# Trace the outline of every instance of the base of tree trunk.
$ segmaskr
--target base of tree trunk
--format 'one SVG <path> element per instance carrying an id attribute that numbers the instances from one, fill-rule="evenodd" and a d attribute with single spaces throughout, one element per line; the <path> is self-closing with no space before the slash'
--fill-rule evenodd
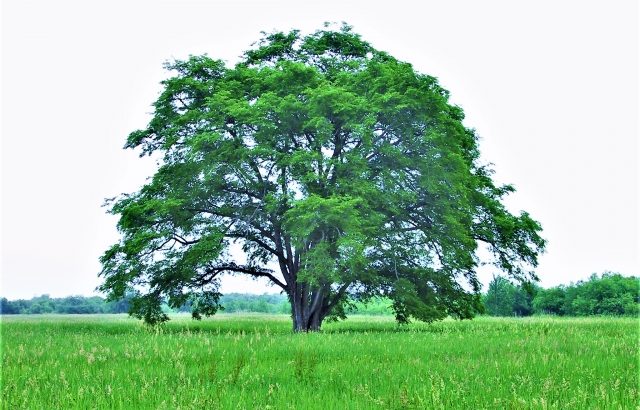
<path id="1" fill-rule="evenodd" d="M 316 332 L 321 330 L 321 325 L 323 321 L 318 318 L 312 317 L 305 321 L 302 317 L 298 318 L 294 315 L 292 315 L 293 325 L 293 331 L 297 333 L 302 332 Z"/>

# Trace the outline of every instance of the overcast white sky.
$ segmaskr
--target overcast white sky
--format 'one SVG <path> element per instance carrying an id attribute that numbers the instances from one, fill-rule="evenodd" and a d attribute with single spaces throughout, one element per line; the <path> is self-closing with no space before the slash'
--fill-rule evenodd
<path id="1" fill-rule="evenodd" d="M 113 217 L 106 215 L 101 207 L 104 198 L 136 190 L 154 170 L 154 164 L 120 148 L 129 132 L 145 126 L 165 73 L 162 69 L 163 60 L 205 53 L 232 63 L 263 31 L 300 29 L 307 33 L 322 27 L 323 21 L 346 21 L 372 45 L 414 65 L 418 71 L 436 76 L 466 113 L 466 124 L 479 130 L 483 160 L 494 163 L 498 181 L 513 183 L 518 191 L 507 201 L 513 211 L 526 210 L 542 223 L 549 247 L 537 270 L 544 287 L 587 278 L 591 273 L 609 270 L 638 276 L 638 3 L 626 0 L 578 1 L 407 1 L 379 2 L 315 1 L 168 1 L 2 0 L 2 86 L 1 295 L 13 300 L 46 293 L 51 295 L 92 294 L 98 283 L 99 255 L 118 238 Z M 223 291 L 264 292 L 264 284 L 234 279 L 223 282 Z"/>

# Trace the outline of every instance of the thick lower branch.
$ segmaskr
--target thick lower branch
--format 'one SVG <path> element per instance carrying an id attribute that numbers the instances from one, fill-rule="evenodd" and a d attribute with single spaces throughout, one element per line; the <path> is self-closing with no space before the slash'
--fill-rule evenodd
<path id="1" fill-rule="evenodd" d="M 286 291 L 288 287 L 272 274 L 272 271 L 264 269 L 253 267 L 242 266 L 234 264 L 228 264 L 207 269 L 207 273 L 217 273 L 226 271 L 231 272 L 236 272 L 248 274 L 252 276 L 259 277 L 266 277 L 279 287 Z"/>
<path id="2" fill-rule="evenodd" d="M 225 234 L 225 237 L 240 239 L 245 239 L 245 240 L 253 242 L 273 255 L 277 257 L 284 257 L 284 255 L 279 252 L 268 244 L 262 240 L 254 236 L 252 236 L 246 233 L 241 233 L 233 232 Z"/>
<path id="3" fill-rule="evenodd" d="M 341 286 L 333 297 L 329 302 L 324 309 L 324 313 L 326 314 L 330 312 L 340 301 L 344 296 L 348 288 L 352 283 L 353 282 L 347 282 Z"/>

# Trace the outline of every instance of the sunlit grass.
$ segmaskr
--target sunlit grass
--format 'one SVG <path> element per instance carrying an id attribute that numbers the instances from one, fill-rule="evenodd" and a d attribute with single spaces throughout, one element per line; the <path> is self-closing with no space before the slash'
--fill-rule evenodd
<path id="1" fill-rule="evenodd" d="M 429 325 L 419 323 L 399 328 L 390 317 L 355 317 L 343 322 L 326 324 L 320 334 L 292 334 L 290 320 L 285 316 L 245 315 L 221 315 L 197 323 L 186 316 L 177 316 L 160 330 L 151 331 L 139 322 L 124 315 L 50 316 L 2 317 L 2 408 L 124 408 L 189 408 L 356 409 L 383 408 L 599 408 L 638 408 L 638 320 L 601 318 L 542 318 L 512 319 L 482 318 L 462 322 L 450 320 Z"/>

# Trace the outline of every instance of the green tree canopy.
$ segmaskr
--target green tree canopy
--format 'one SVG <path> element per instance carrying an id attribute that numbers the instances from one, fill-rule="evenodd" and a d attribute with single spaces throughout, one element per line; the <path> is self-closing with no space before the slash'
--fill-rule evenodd
<path id="1" fill-rule="evenodd" d="M 163 159 L 153 178 L 138 192 L 123 195 L 110 202 L 110 213 L 119 216 L 120 240 L 102 255 L 104 284 L 100 288 L 116 299 L 133 290 L 132 313 L 153 324 L 168 319 L 159 308 L 164 299 L 174 308 L 191 301 L 194 318 L 215 313 L 219 302 L 218 281 L 221 274 L 232 273 L 267 278 L 290 297 L 294 330 L 317 330 L 327 316 L 344 316 L 346 302 L 380 296 L 389 298 L 398 321 L 435 321 L 448 315 L 470 319 L 480 304 L 477 249 L 485 243 L 495 258 L 491 262 L 516 280 L 530 279 L 544 245 L 539 224 L 526 213 L 512 215 L 500 201 L 514 188 L 494 185 L 489 168 L 480 161 L 476 133 L 462 124 L 464 111 L 448 102 L 449 93 L 432 77 L 416 72 L 411 65 L 375 49 L 346 26 L 337 31 L 323 30 L 304 37 L 297 31 L 267 35 L 233 67 L 203 55 L 166 64 L 173 76 L 163 82 L 164 90 L 154 105 L 154 115 L 147 128 L 131 133 L 125 148 L 139 149 L 142 155 L 158 154 Z M 231 242 L 242 244 L 243 257 L 228 252 Z"/>

